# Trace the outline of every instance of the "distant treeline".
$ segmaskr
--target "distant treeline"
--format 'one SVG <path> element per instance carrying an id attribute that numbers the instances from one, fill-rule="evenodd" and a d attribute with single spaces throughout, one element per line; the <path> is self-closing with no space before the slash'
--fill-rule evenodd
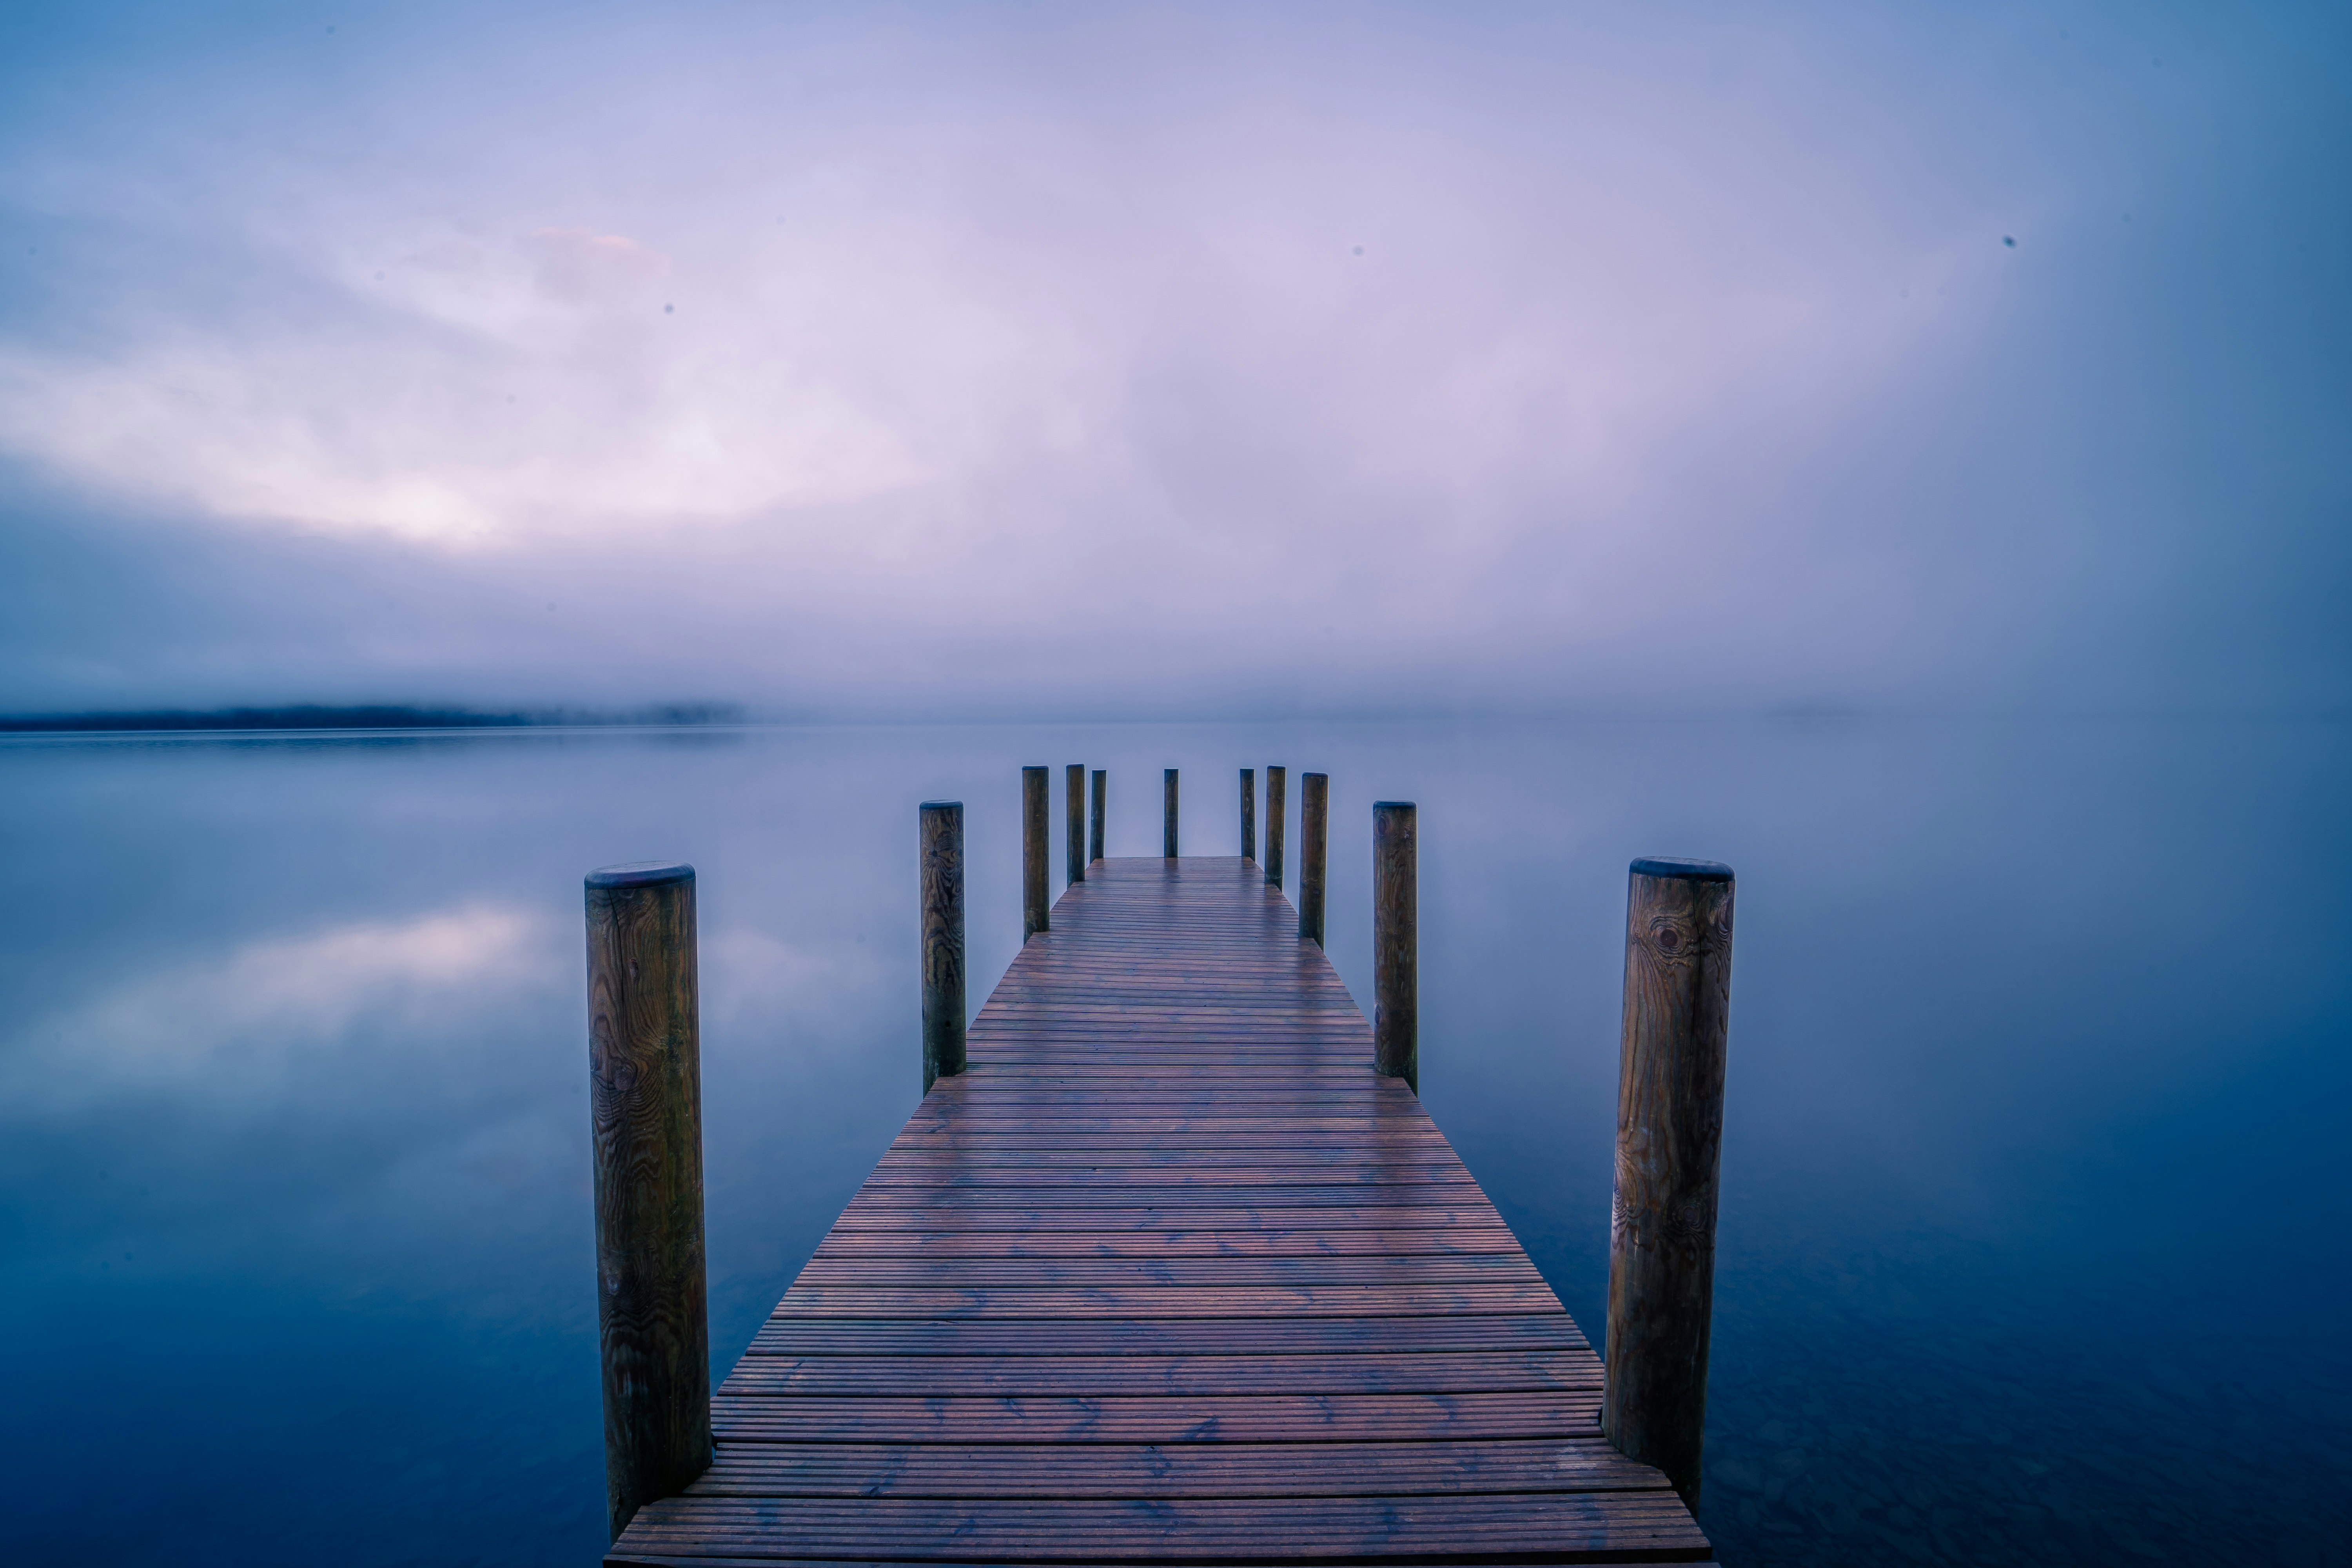
<path id="1" fill-rule="evenodd" d="M 402 730 L 577 725 L 701 725 L 741 722 L 745 715 L 739 704 L 672 702 L 621 710 L 550 710 L 500 712 L 397 705 L 247 707 L 205 710 L 171 710 L 0 716 L 0 731 L 91 731 Z"/>

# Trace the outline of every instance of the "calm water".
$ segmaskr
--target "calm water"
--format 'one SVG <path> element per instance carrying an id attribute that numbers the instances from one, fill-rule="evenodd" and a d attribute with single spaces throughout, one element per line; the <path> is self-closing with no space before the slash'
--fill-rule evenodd
<path id="1" fill-rule="evenodd" d="M 1159 768 L 1186 768 L 1187 847 L 1231 853 L 1234 767 L 1278 762 L 1333 775 L 1332 956 L 1360 1000 L 1369 994 L 1369 801 L 1417 798 L 1423 828 L 1423 1095 L 1580 1321 L 1601 1322 L 1625 861 L 1642 852 L 1725 858 L 1742 879 L 1705 1519 L 1727 1563 L 2206 1561 L 2266 1546 L 2280 1563 L 2340 1562 L 2352 1533 L 2352 1356 L 2338 1328 L 2347 1279 L 2352 737 L 2342 725 L 1764 722 L 1664 725 L 922 729 L 37 742 L 0 746 L 0 1198 L 12 1561 L 588 1563 L 604 1545 L 587 1159 L 580 875 L 600 863 L 677 856 L 700 868 L 713 1351 L 723 1372 L 917 1100 L 914 804 L 939 795 L 967 802 L 975 1006 L 1017 942 L 1017 764 L 1081 761 L 1112 769 L 1111 853 L 1157 854 Z"/>

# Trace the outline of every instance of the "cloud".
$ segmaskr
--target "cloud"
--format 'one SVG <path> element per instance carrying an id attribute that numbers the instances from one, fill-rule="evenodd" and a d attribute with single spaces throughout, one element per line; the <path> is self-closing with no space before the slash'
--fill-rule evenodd
<path id="1" fill-rule="evenodd" d="M 1459 83 L 1422 80 L 1398 42 L 1338 66 L 1305 62 L 1311 29 L 1272 37 L 1324 101 L 1308 103 L 1279 71 L 1240 71 L 1219 110 L 1176 136 L 1155 102 L 1213 78 L 1219 32 L 1140 22 L 1096 36 L 1048 36 L 1035 63 L 863 37 L 850 49 L 860 100 L 751 90 L 714 58 L 702 99 L 596 188 L 575 172 L 611 152 L 605 129 L 566 107 L 527 127 L 517 109 L 477 110 L 467 140 L 424 141 L 397 122 L 417 84 L 391 73 L 336 109 L 317 152 L 205 169 L 170 220 L 208 232 L 251 282 L 233 308 L 199 312 L 176 272 L 133 273 L 70 343 L 0 344 L 0 447 L 73 482 L 219 517 L 451 545 L 632 541 L 650 527 L 752 525 L 810 565 L 1006 550 L 1025 567 L 1100 537 L 1144 530 L 1205 557 L 1237 532 L 1312 546 L 1413 513 L 1471 562 L 1528 531 L 1527 510 L 1621 508 L 1669 447 L 1701 436 L 1723 400 L 1779 365 L 1832 406 L 1900 365 L 1937 321 L 1885 308 L 1877 281 L 1898 275 L 1927 291 L 1961 281 L 1959 233 L 1991 220 L 1963 210 L 1926 229 L 1880 222 L 1854 171 L 1745 104 L 1669 80 L 1638 95 L 1565 59 L 1567 92 L 1517 79 L 1489 53 L 1453 50 Z M 1604 160 L 1584 151 L 1622 121 L 1652 127 L 1671 111 L 1767 139 L 1729 157 L 1691 138 Z M 1741 179 L 1769 161 L 1780 202 L 1834 246 L 1791 245 L 1787 219 L 1759 222 Z M 1045 83 L 1055 53 L 1113 68 L 1136 102 Z M 368 134 L 394 141 L 388 179 L 354 185 L 341 165 Z M 630 215 L 625 231 L 591 221 L 596 207 Z M 1163 33 L 1157 59 L 1118 57 Z M 839 508 L 868 511 L 839 538 Z"/>
<path id="2" fill-rule="evenodd" d="M 622 306 L 643 304 L 647 288 L 659 282 L 668 271 L 667 258 L 625 236 L 596 234 L 585 229 L 543 228 L 524 237 L 524 247 L 536 261 L 534 283 L 542 295 L 573 304 L 607 301 Z"/>
<path id="3" fill-rule="evenodd" d="M 376 268 L 330 253 L 268 258 L 286 291 L 329 298 L 320 309 L 203 321 L 145 301 L 103 353 L 0 343 L 0 443 L 44 471 L 106 494 L 180 507 L 235 525 L 263 521 L 330 535 L 381 535 L 443 549 L 614 536 L 649 520 L 736 519 L 763 508 L 858 499 L 903 485 L 915 476 L 901 435 L 845 395 L 780 357 L 742 353 L 717 323 L 679 324 L 660 300 L 664 258 L 625 237 L 548 228 L 491 241 L 434 233 L 385 242 Z"/>
<path id="4" fill-rule="evenodd" d="M 0 313 L 0 457 L 55 491 L 275 560 L 315 598 L 387 601 L 329 629 L 306 666 L 397 693 L 458 679 L 585 699 L 628 682 L 801 709 L 1054 705 L 1878 701 L 2038 689 L 2036 667 L 2159 628 L 2184 553 L 2241 475 L 2168 433 L 2216 428 L 2179 323 L 2315 292 L 2216 288 L 2177 241 L 2229 228 L 2253 187 L 2182 161 L 2204 110 L 2246 99 L 2221 53 L 2148 96 L 2129 22 L 2057 38 L 2026 12 L 1860 24 L 1842 12 L 1740 19 L 1499 10 L 1474 26 L 1394 11 L 1066 10 L 968 10 L 908 29 L 856 11 L 695 11 L 659 26 L 617 12 L 556 31 L 418 11 L 315 68 L 229 52 L 107 87 L 101 67 L 0 143 L 0 200 L 64 259 L 9 259 L 44 308 Z M 239 663 L 233 642 L 122 657 L 151 681 Z M 248 622 L 247 685 L 283 667 L 281 611 Z M 2161 189 L 2173 216 L 2124 228 L 2121 204 Z M 2283 131 L 2240 117 L 2238 153 L 2265 157 Z M 2325 392 L 2317 371 L 2270 384 L 2282 408 Z"/>

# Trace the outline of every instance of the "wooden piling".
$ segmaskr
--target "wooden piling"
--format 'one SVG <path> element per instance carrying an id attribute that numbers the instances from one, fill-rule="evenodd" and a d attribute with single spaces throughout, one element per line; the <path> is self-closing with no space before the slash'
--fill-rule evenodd
<path id="1" fill-rule="evenodd" d="M 1645 858 L 1631 863 L 1601 1431 L 1622 1453 L 1661 1468 L 1693 1510 L 1699 1499 L 1726 1063 L 1735 881 L 1730 868 L 1714 862 Z"/>
<path id="2" fill-rule="evenodd" d="M 1079 883 L 1086 879 L 1087 855 L 1085 818 L 1086 798 L 1086 770 L 1083 764 L 1067 764 L 1066 772 L 1066 885 Z"/>
<path id="3" fill-rule="evenodd" d="M 1323 946 L 1325 933 L 1326 859 L 1328 846 L 1328 775 L 1318 773 L 1302 774 L 1302 812 L 1301 880 L 1299 904 L 1299 937 Z"/>
<path id="4" fill-rule="evenodd" d="M 1179 771 L 1175 768 L 1164 769 L 1164 815 L 1163 832 L 1165 858 L 1176 858 L 1179 854 Z"/>
<path id="5" fill-rule="evenodd" d="M 1269 765 L 1266 770 L 1265 797 L 1266 823 L 1265 876 L 1269 885 L 1278 889 L 1284 886 L 1285 825 L 1286 804 L 1286 770 L 1284 766 Z"/>
<path id="6" fill-rule="evenodd" d="M 1417 807 L 1411 802 L 1376 802 L 1373 806 L 1374 961 L 1375 964 L 1374 1064 L 1378 1073 L 1402 1079 L 1417 1091 Z"/>
<path id="7" fill-rule="evenodd" d="M 1239 769 L 1240 791 L 1241 856 L 1245 860 L 1256 860 L 1255 780 L 1254 768 Z"/>
<path id="8" fill-rule="evenodd" d="M 613 866 L 588 874 L 585 889 L 596 1256 L 609 1521 L 615 1541 L 643 1505 L 678 1494 L 712 1463 L 698 1055 L 698 1008 L 694 870 L 682 863 Z"/>
<path id="9" fill-rule="evenodd" d="M 961 802 L 925 802 L 919 808 L 922 1044 L 923 1083 L 927 1095 L 939 1077 L 960 1074 L 965 1068 L 967 1012 L 963 877 L 963 820 Z"/>
<path id="10" fill-rule="evenodd" d="M 1042 765 L 1023 767 L 1024 941 L 1049 929 L 1048 874 L 1049 870 L 1048 829 L 1048 769 Z"/>
<path id="11" fill-rule="evenodd" d="M 1104 859 L 1107 797 L 1107 770 L 1092 770 L 1089 838 L 1089 863 Z"/>

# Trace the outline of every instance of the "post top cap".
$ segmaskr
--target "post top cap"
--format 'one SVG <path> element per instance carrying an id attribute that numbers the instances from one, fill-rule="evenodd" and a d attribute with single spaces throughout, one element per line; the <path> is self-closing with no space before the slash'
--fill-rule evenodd
<path id="1" fill-rule="evenodd" d="M 1683 858 L 1645 857 L 1634 859 L 1629 868 L 1632 874 L 1667 879 L 1717 882 L 1729 882 L 1735 879 L 1732 868 L 1719 862 Z"/>
<path id="2" fill-rule="evenodd" d="M 681 862 L 648 861 L 616 865 L 599 868 L 589 873 L 584 880 L 589 889 L 614 889 L 654 887 L 694 880 L 695 873 L 692 865 Z"/>
<path id="3" fill-rule="evenodd" d="M 1376 811 L 1400 809 L 1406 810 L 1417 810 L 1415 803 L 1408 801 L 1375 801 L 1372 807 Z"/>
<path id="4" fill-rule="evenodd" d="M 1022 770 L 1024 774 L 1034 773 L 1042 774 L 1051 772 L 1049 766 L 1045 764 L 1030 764 L 1023 766 Z"/>
<path id="5" fill-rule="evenodd" d="M 953 809 L 959 811 L 963 804 L 960 801 L 929 800 L 921 803 L 919 809 L 926 811 Z"/>

